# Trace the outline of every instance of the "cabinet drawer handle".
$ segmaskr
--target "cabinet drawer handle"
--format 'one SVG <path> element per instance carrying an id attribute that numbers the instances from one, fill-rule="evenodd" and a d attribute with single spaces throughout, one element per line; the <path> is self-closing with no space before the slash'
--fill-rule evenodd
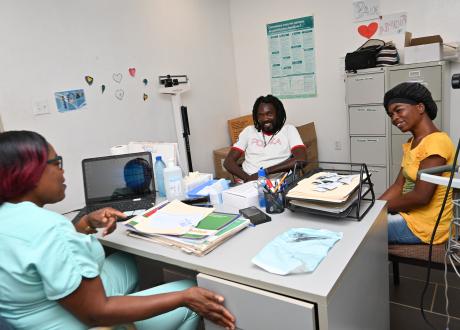
<path id="1" fill-rule="evenodd" d="M 409 71 L 408 76 L 412 78 L 413 77 L 420 77 L 421 75 L 421 71 L 419 70 L 415 70 L 413 71 Z"/>
<path id="2" fill-rule="evenodd" d="M 370 112 L 374 112 L 378 110 L 377 109 L 371 108 L 367 108 L 366 111 Z"/>
<path id="3" fill-rule="evenodd" d="M 356 139 L 357 142 L 378 142 L 378 139 Z"/>
<path id="4" fill-rule="evenodd" d="M 367 76 L 369 77 L 357 78 L 356 77 L 355 81 L 360 81 L 369 80 L 373 80 L 373 77 L 371 77 Z"/>

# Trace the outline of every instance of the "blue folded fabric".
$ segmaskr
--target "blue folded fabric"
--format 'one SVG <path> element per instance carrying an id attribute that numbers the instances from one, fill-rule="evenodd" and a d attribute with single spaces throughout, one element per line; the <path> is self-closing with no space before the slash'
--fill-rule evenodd
<path id="1" fill-rule="evenodd" d="M 277 237 L 263 248 L 252 260 L 253 263 L 269 272 L 281 275 L 286 275 L 290 273 L 313 272 L 334 244 L 343 237 L 343 233 L 339 232 L 334 232 L 322 229 L 320 230 L 305 228 L 292 228 Z"/>

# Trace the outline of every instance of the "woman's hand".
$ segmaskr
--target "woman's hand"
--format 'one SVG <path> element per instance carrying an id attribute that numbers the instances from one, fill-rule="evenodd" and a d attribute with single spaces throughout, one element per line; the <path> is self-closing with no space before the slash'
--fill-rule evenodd
<path id="1" fill-rule="evenodd" d="M 105 208 L 98 210 L 94 211 L 85 216 L 85 220 L 88 226 L 94 229 L 99 228 L 104 228 L 103 233 L 102 231 L 102 236 L 112 233 L 116 228 L 116 222 L 119 217 L 123 219 L 127 216 L 122 212 L 109 207 Z"/>
<path id="2" fill-rule="evenodd" d="M 224 297 L 206 289 L 198 287 L 193 287 L 184 291 L 185 302 L 186 306 L 193 310 L 200 315 L 227 329 L 235 329 L 235 318 L 223 305 Z"/>

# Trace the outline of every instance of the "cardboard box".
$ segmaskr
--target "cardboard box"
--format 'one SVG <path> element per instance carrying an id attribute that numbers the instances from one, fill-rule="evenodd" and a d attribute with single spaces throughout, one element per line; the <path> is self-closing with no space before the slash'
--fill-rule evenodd
<path id="1" fill-rule="evenodd" d="M 224 161 L 231 148 L 232 147 L 226 147 L 218 149 L 217 149 L 213 151 L 213 155 L 215 172 L 215 178 L 225 178 L 233 181 L 233 175 L 226 170 L 223 166 Z M 244 159 L 244 154 L 243 154 L 238 161 L 239 166 L 243 163 Z"/>
<path id="2" fill-rule="evenodd" d="M 441 48 L 441 44 L 437 43 L 428 44 L 415 46 L 406 47 L 404 51 L 404 63 L 407 64 L 428 62 L 433 61 L 437 61 L 441 60 L 442 49 Z"/>
<path id="3" fill-rule="evenodd" d="M 309 164 L 304 169 L 308 171 L 317 167 L 318 157 L 318 153 L 317 140 L 315 126 L 313 122 L 297 127 L 300 136 L 303 142 L 307 149 L 307 160 Z M 224 161 L 231 148 L 232 147 L 224 147 L 213 151 L 215 174 L 215 178 L 224 178 L 228 179 L 233 180 L 233 175 L 228 172 L 223 166 Z M 244 154 L 238 161 L 239 164 L 242 164 L 244 160 Z"/>
<path id="4" fill-rule="evenodd" d="M 406 38 L 406 46 L 404 49 L 404 63 L 406 64 L 427 62 L 434 61 L 438 61 L 442 59 L 442 44 L 443 40 L 438 34 L 433 36 L 429 36 L 417 38 Z"/>
<path id="5" fill-rule="evenodd" d="M 440 35 L 435 35 L 431 36 L 428 36 L 416 38 L 411 38 L 410 41 L 410 46 L 416 46 L 420 45 L 431 44 L 435 43 L 442 44 L 443 42 L 443 40 Z"/>
<path id="6" fill-rule="evenodd" d="M 310 122 L 310 123 L 297 127 L 298 131 L 303 143 L 306 147 L 308 165 L 304 169 L 304 171 L 309 171 L 317 167 L 318 157 L 317 137 L 314 122 Z"/>

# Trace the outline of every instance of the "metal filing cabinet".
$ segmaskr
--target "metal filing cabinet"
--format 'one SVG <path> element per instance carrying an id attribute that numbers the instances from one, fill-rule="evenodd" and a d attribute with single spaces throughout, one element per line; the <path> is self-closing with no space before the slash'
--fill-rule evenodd
<path id="1" fill-rule="evenodd" d="M 446 62 L 433 62 L 360 70 L 354 73 L 346 73 L 346 101 L 347 105 L 350 142 L 350 154 L 351 162 L 366 163 L 371 174 L 375 192 L 378 198 L 394 181 L 400 169 L 402 154 L 402 145 L 411 137 L 410 133 L 404 134 L 392 125 L 383 106 L 383 99 L 385 92 L 400 83 L 410 81 L 422 83 L 430 90 L 438 107 L 438 115 L 434 122 L 441 130 L 449 126 L 448 100 L 448 66 Z"/>
<path id="2" fill-rule="evenodd" d="M 355 73 L 348 73 L 346 77 L 346 99 L 349 122 L 350 150 L 351 162 L 358 163 L 366 163 L 371 174 L 372 179 L 376 196 L 380 196 L 384 192 L 388 185 L 388 142 L 387 138 L 388 124 L 387 116 L 383 104 L 383 98 L 385 90 L 385 78 L 386 70 L 383 68 L 373 68 L 371 69 L 361 70 Z"/>

